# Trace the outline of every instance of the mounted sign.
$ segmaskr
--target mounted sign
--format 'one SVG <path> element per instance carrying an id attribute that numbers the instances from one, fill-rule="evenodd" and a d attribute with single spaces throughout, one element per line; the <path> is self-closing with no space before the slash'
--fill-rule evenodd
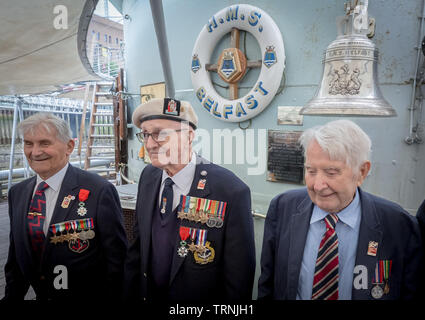
<path id="1" fill-rule="evenodd" d="M 262 10 L 251 5 L 241 4 L 225 8 L 214 15 L 204 27 L 197 38 L 192 54 L 191 73 L 192 83 L 197 97 L 203 107 L 212 115 L 218 119 L 230 122 L 239 122 L 247 120 L 256 116 L 271 102 L 279 88 L 285 65 L 285 57 L 283 40 L 279 29 L 270 16 Z M 252 34 L 258 42 L 262 55 L 262 64 L 247 60 L 243 52 L 237 48 L 239 44 L 239 30 L 243 30 Z M 237 97 L 237 82 L 241 80 L 246 72 L 246 68 L 261 67 L 261 71 L 258 80 L 248 94 L 240 98 Z M 220 77 L 229 84 L 231 91 L 231 99 L 224 98 L 217 93 L 212 83 L 208 71 L 217 71 Z M 220 56 L 217 66 L 209 64 L 214 48 L 223 36 L 232 31 L 232 48 L 224 49 Z"/>

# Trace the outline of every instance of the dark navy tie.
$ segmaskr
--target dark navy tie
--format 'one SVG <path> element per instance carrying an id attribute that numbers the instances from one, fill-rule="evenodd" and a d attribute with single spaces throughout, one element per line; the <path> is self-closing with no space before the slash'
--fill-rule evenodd
<path id="1" fill-rule="evenodd" d="M 32 199 L 27 217 L 29 235 L 33 251 L 38 259 L 41 257 L 42 248 L 45 237 L 43 227 L 45 219 L 46 211 L 46 203 L 45 190 L 50 186 L 43 181 L 38 185 L 34 195 Z"/>
<path id="2" fill-rule="evenodd" d="M 167 214 L 171 212 L 172 212 L 173 200 L 173 187 L 172 187 L 174 183 L 171 178 L 167 178 L 164 183 L 164 187 L 163 190 L 161 197 L 161 203 L 160 208 L 161 216 L 169 215 Z"/>

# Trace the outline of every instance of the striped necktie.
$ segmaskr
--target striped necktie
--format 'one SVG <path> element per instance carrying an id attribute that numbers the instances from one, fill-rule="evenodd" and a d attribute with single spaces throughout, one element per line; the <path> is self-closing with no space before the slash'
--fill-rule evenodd
<path id="1" fill-rule="evenodd" d="M 37 259 L 41 257 L 42 248 L 45 237 L 43 227 L 45 219 L 46 211 L 46 202 L 45 191 L 49 186 L 46 182 L 42 181 L 38 185 L 34 195 L 31 202 L 29 212 L 27 216 L 27 220 L 30 240 L 33 250 L 37 257 Z"/>
<path id="2" fill-rule="evenodd" d="M 339 217 L 335 214 L 329 214 L 324 219 L 326 226 L 326 231 L 322 239 L 320 244 L 316 262 L 312 293 L 312 300 L 337 300 L 338 296 L 339 261 L 338 254 L 338 239 L 335 231 L 335 227 Z"/>

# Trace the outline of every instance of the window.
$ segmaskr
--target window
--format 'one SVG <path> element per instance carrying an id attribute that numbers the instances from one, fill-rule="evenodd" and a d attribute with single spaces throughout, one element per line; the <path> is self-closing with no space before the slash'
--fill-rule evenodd
<path id="1" fill-rule="evenodd" d="M 111 36 L 109 36 L 109 43 L 111 43 Z"/>
<path id="2" fill-rule="evenodd" d="M 107 42 L 108 41 L 108 37 L 106 33 L 104 36 L 104 41 Z"/>
<path id="3" fill-rule="evenodd" d="M 118 44 L 118 38 L 116 38 L 116 44 Z"/>
<path id="4" fill-rule="evenodd" d="M 97 40 L 100 40 L 100 32 L 97 32 Z"/>

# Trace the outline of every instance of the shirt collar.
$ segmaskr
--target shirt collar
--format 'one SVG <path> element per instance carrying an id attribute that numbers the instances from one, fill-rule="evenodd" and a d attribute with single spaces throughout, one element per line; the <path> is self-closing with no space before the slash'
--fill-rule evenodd
<path id="1" fill-rule="evenodd" d="M 46 180 L 43 180 L 37 173 L 37 181 L 36 185 L 38 185 L 40 182 L 45 181 L 49 186 L 51 188 L 56 192 L 60 189 L 61 185 L 69 165 L 69 163 L 67 163 L 63 168 L 51 177 Z"/>
<path id="2" fill-rule="evenodd" d="M 360 201 L 358 189 L 356 189 L 356 193 L 354 198 L 352 202 L 345 208 L 341 211 L 337 213 L 338 218 L 344 223 L 354 229 L 356 225 L 358 219 L 360 215 Z M 325 218 L 329 213 L 319 208 L 318 206 L 314 205 L 312 216 L 310 222 L 312 224 Z"/>
<path id="3" fill-rule="evenodd" d="M 162 179 L 162 183 L 161 181 L 162 185 L 167 178 L 171 178 L 178 188 L 184 190 L 188 188 L 190 189 L 195 174 L 196 164 L 196 153 L 192 151 L 191 161 L 183 168 L 177 173 L 173 176 L 171 177 L 167 174 L 165 170 L 163 170 Z"/>

